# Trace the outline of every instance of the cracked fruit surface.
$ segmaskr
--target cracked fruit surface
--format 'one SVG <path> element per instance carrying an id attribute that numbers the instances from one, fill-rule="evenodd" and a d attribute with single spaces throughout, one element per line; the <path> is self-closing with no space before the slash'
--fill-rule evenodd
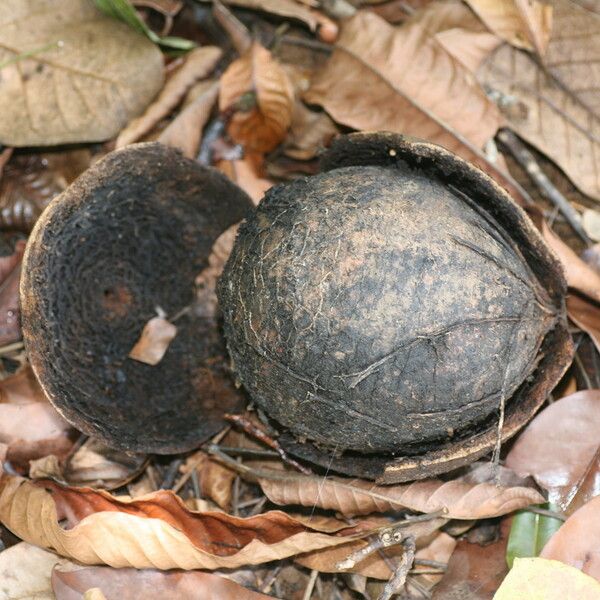
<path id="1" fill-rule="evenodd" d="M 280 428 L 334 456 L 346 451 L 393 456 L 418 456 L 494 427 L 502 399 L 510 409 L 527 394 L 526 386 L 544 376 L 540 366 L 549 342 L 565 324 L 564 301 L 565 286 L 559 266 L 523 212 L 487 176 L 441 148 L 388 134 L 357 134 L 340 139 L 324 158 L 322 174 L 272 189 L 243 225 L 219 286 L 229 348 L 239 378 L 259 407 Z"/>
<path id="2" fill-rule="evenodd" d="M 158 143 L 137 144 L 109 154 L 81 176 L 44 211 L 29 240 L 24 261 L 21 293 L 23 334 L 29 358 L 42 387 L 61 414 L 83 432 L 100 438 L 110 445 L 132 451 L 166 453 L 185 451 L 199 444 L 222 427 L 222 412 L 237 410 L 243 401 L 228 375 L 226 355 L 215 311 L 196 307 L 176 321 L 178 331 L 161 362 L 154 367 L 127 357 L 147 322 L 156 315 L 158 307 L 171 317 L 195 300 L 195 278 L 207 265 L 213 242 L 226 228 L 242 219 L 251 203 L 245 194 L 216 170 L 205 168 Z"/>

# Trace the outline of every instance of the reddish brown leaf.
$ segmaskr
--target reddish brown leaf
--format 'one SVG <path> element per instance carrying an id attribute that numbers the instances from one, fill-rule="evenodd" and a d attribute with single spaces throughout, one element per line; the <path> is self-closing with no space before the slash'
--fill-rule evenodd
<path id="1" fill-rule="evenodd" d="M 204 600 L 266 600 L 273 597 L 251 591 L 224 577 L 218 575 L 196 571 L 192 572 L 163 572 L 151 569 L 137 570 L 129 568 L 117 569 L 106 567 L 91 567 L 65 571 L 56 568 L 52 574 L 52 587 L 57 600 L 82 600 L 84 592 L 92 588 L 99 588 L 108 600 L 134 600 L 155 598 L 163 600 L 176 600 L 198 598 Z"/>
<path id="2" fill-rule="evenodd" d="M 269 51 L 255 41 L 250 50 L 244 55 L 232 63 L 221 77 L 219 105 L 221 111 L 234 111 L 228 129 L 232 138 L 250 150 L 262 153 L 274 149 L 284 138 L 291 123 L 294 95 L 292 85 L 284 69 L 273 57 Z"/>
<path id="3" fill-rule="evenodd" d="M 38 383 L 29 366 L 14 375 L 0 382 L 0 443 L 8 444 L 7 459 L 17 466 L 26 467 L 29 460 L 52 454 L 65 455 L 72 446 L 71 428 L 50 404 Z"/>
<path id="4" fill-rule="evenodd" d="M 571 293 L 567 298 L 567 308 L 569 317 L 575 324 L 589 335 L 600 352 L 600 304 L 576 293 Z"/>
<path id="5" fill-rule="evenodd" d="M 432 600 L 491 600 L 508 571 L 505 557 L 507 541 L 510 525 L 509 520 L 504 520 L 501 527 L 501 536 L 498 541 L 486 546 L 471 543 L 465 540 L 459 541 L 448 563 L 448 567 L 441 582 L 434 588 Z"/>
<path id="6" fill-rule="evenodd" d="M 599 446 L 600 434 L 600 390 L 588 390 L 578 392 L 552 403 L 535 417 L 517 439 L 506 459 L 506 464 L 520 474 L 533 476 L 540 486 L 548 490 L 550 494 L 549 499 L 566 509 L 576 492 Z"/>
<path id="7" fill-rule="evenodd" d="M 540 554 L 542 558 L 558 560 L 574 567 L 600 580 L 600 496 L 591 500 L 572 514 L 564 524 L 550 539 Z"/>
<path id="8" fill-rule="evenodd" d="M 191 512 L 179 497 L 169 491 L 161 490 L 147 496 L 129 501 L 116 498 L 105 492 L 84 488 L 64 487 L 50 481 L 32 483 L 21 478 L 4 475 L 0 481 L 0 521 L 23 540 L 45 548 L 52 548 L 60 554 L 86 564 L 107 564 L 114 567 L 206 569 L 231 568 L 275 560 L 320 548 L 342 544 L 359 531 L 368 530 L 371 526 L 366 521 L 353 528 L 333 518 L 308 518 L 294 517 L 280 511 L 273 511 L 244 519 L 218 512 Z"/>

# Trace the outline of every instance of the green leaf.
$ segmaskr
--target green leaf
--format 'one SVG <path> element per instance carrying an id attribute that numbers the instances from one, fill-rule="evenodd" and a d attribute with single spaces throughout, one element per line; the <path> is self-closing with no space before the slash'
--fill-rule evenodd
<path id="1" fill-rule="evenodd" d="M 506 558 L 509 568 L 512 568 L 515 558 L 536 557 L 538 556 L 549 539 L 561 526 L 563 522 L 561 519 L 535 513 L 525 509 L 517 512 L 513 519 L 507 545 Z M 540 507 L 555 511 L 558 508 L 551 504 L 540 505 Z"/>
<path id="2" fill-rule="evenodd" d="M 109 16 L 124 22 L 137 31 L 147 37 L 153 42 L 159 45 L 177 50 L 190 50 L 197 46 L 194 42 L 182 38 L 170 36 L 160 37 L 147 26 L 139 17 L 135 9 L 128 0 L 94 0 L 97 7 L 102 11 Z"/>

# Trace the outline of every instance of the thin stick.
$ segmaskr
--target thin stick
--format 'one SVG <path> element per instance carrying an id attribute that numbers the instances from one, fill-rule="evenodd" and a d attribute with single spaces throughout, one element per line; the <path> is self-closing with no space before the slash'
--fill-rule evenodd
<path id="1" fill-rule="evenodd" d="M 384 588 L 378 599 L 379 600 L 388 600 L 403 589 L 409 572 L 412 566 L 414 560 L 416 548 L 415 537 L 411 535 L 402 540 L 402 544 L 404 551 L 398 567 Z"/>
<path id="2" fill-rule="evenodd" d="M 559 520 L 564 521 L 568 520 L 565 514 L 558 512 L 534 506 L 530 506 L 525 509 L 524 510 Z"/>
<path id="3" fill-rule="evenodd" d="M 24 347 L 23 341 L 19 341 L 0 347 L 0 356 L 2 356 L 13 353 L 13 352 L 22 350 Z"/>
<path id="4" fill-rule="evenodd" d="M 317 578 L 320 572 L 314 568 L 311 572 L 309 580 L 303 596 L 303 600 L 310 600 Z"/>
<path id="5" fill-rule="evenodd" d="M 556 188 L 538 164 L 534 156 L 514 133 L 508 129 L 501 129 L 497 135 L 499 140 L 510 152 L 515 159 L 524 169 L 543 195 L 555 205 L 572 228 L 582 239 L 590 247 L 591 241 L 587 235 L 581 224 L 581 219 L 579 215 L 562 193 Z"/>

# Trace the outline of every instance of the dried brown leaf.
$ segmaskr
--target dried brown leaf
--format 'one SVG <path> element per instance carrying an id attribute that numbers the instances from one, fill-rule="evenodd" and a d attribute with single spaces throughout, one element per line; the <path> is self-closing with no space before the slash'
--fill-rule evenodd
<path id="1" fill-rule="evenodd" d="M 222 55 L 220 48 L 212 46 L 205 46 L 193 50 L 188 54 L 184 63 L 169 79 L 155 101 L 150 105 L 142 116 L 132 121 L 119 135 L 116 142 L 116 147 L 120 148 L 136 141 L 149 132 L 161 119 L 169 114 L 179 103 L 193 84 L 209 75 L 215 67 Z"/>
<path id="2" fill-rule="evenodd" d="M 528 50 L 534 50 L 543 57 L 547 48 L 552 28 L 552 7 L 536 0 L 505 0 L 501 2 L 494 0 L 467 0 L 467 2 L 489 28 L 497 35 L 514 46 Z"/>
<path id="3" fill-rule="evenodd" d="M 114 137 L 127 121 L 141 112 L 163 85 L 163 62 L 160 50 L 146 38 L 123 23 L 105 16 L 89 0 L 57 0 L 53 2 L 33 0 L 4 5 L 0 21 L 0 143 L 14 146 L 53 145 L 71 142 L 98 141 Z"/>
<path id="4" fill-rule="evenodd" d="M 203 129 L 209 119 L 212 110 L 217 100 L 219 89 L 218 83 L 214 83 L 210 88 L 183 109 L 159 136 L 158 141 L 166 145 L 179 149 L 187 158 L 196 158 L 201 142 Z"/>
<path id="5" fill-rule="evenodd" d="M 579 569 L 600 581 L 600 496 L 592 499 L 572 514 L 562 526 L 550 539 L 540 554 L 544 558 L 558 560 Z"/>
<path id="6" fill-rule="evenodd" d="M 213 501 L 221 508 L 227 511 L 230 509 L 232 497 L 232 486 L 236 476 L 236 473 L 211 457 L 205 451 L 199 451 L 188 458 L 182 469 L 185 473 L 191 469 L 196 469 L 199 486 L 202 497 L 207 498 Z"/>
<path id="7" fill-rule="evenodd" d="M 0 382 L 0 443 L 8 444 L 7 459 L 17 466 L 26 466 L 29 460 L 52 454 L 64 455 L 72 448 L 71 427 L 57 412 L 49 402 L 39 385 L 30 367 L 25 367 L 16 374 Z"/>
<path id="8" fill-rule="evenodd" d="M 385 549 L 385 558 L 380 552 L 375 552 L 349 569 L 341 570 L 337 565 L 352 554 L 367 546 L 369 541 L 359 540 L 331 548 L 322 549 L 303 554 L 295 558 L 296 563 L 308 568 L 328 573 L 344 572 L 349 573 L 356 573 L 364 576 L 387 581 L 392 575 L 391 563 L 389 559 L 398 559 L 403 553 L 402 545 L 393 546 Z M 418 549 L 417 555 L 421 558 L 428 558 L 446 563 L 454 547 L 453 539 L 438 530 L 447 523 L 447 520 L 439 518 L 407 526 L 403 531 L 405 535 L 411 535 L 415 537 Z M 386 523 L 383 519 L 382 525 Z"/>
<path id="9" fill-rule="evenodd" d="M 434 588 L 432 600 L 492 600 L 495 592 L 508 571 L 505 555 L 510 524 L 505 518 L 502 523 L 500 530 L 500 537 L 496 542 L 483 546 L 468 541 L 464 539 L 459 541 L 448 563 L 448 567 L 440 583 Z"/>
<path id="10" fill-rule="evenodd" d="M 51 575 L 54 567 L 69 562 L 55 554 L 29 544 L 22 542 L 0 552 L 0 599 L 5 600 L 55 600 L 51 584 Z"/>
<path id="11" fill-rule="evenodd" d="M 129 353 L 129 358 L 154 366 L 160 363 L 170 344 L 177 334 L 177 327 L 163 317 L 158 316 L 150 319 L 145 325 L 139 338 Z"/>
<path id="12" fill-rule="evenodd" d="M 273 511 L 244 519 L 217 512 L 192 513 L 171 491 L 161 490 L 145 497 L 129 501 L 116 498 L 107 493 L 86 488 L 68 488 L 49 481 L 33 483 L 21 478 L 4 475 L 0 481 L 0 521 L 22 539 L 41 547 L 51 548 L 60 554 L 86 564 L 106 564 L 114 567 L 204 569 L 229 568 L 272 561 L 320 548 L 342 544 L 358 531 L 364 531 L 368 524 L 353 528 L 333 518 L 306 518 L 294 517 L 280 511 Z"/>
<path id="13" fill-rule="evenodd" d="M 569 317 L 577 326 L 588 334 L 600 352 L 600 304 L 578 294 L 572 293 L 567 296 L 566 304 Z"/>
<path id="14" fill-rule="evenodd" d="M 293 111 L 290 131 L 284 143 L 283 151 L 288 156 L 297 160 L 310 160 L 326 147 L 333 138 L 341 132 L 328 115 L 324 112 L 310 110 L 300 101 L 296 101 Z"/>
<path id="15" fill-rule="evenodd" d="M 198 572 L 163 572 L 155 570 L 115 569 L 107 567 L 90 567 L 69 570 L 55 569 L 52 574 L 52 587 L 57 600 L 81 600 L 85 591 L 94 588 L 101 590 L 108 600 L 134 600 L 156 598 L 163 600 L 176 600 L 198 598 L 205 600 L 266 600 L 273 597 L 251 591 L 224 577 L 210 573 Z"/>
<path id="16" fill-rule="evenodd" d="M 490 162 L 480 149 L 492 137 L 503 120 L 499 112 L 464 65 L 445 49 L 432 33 L 429 24 L 414 20 L 396 29 L 374 14 L 360 11 L 356 16 L 344 22 L 340 38 L 330 59 L 316 76 L 305 97 L 308 102 L 320 104 L 338 122 L 360 130 L 388 130 L 425 139 L 443 146 L 477 165 L 501 183 L 518 201 L 523 202 L 523 191 L 503 168 Z"/>
<path id="17" fill-rule="evenodd" d="M 235 141 L 244 145 L 248 150 L 262 153 L 273 150 L 284 138 L 291 123 L 294 98 L 292 85 L 284 69 L 273 57 L 270 52 L 255 41 L 250 50 L 244 55 L 230 65 L 221 78 L 219 106 L 222 111 L 232 110 L 233 114 L 228 127 L 229 134 Z"/>
<path id="18" fill-rule="evenodd" d="M 478 78 L 488 89 L 501 108 L 512 129 L 558 164 L 580 190 L 596 199 L 600 199 L 600 93 L 600 79 L 596 66 L 600 58 L 600 16 L 585 10 L 566 0 L 552 0 L 554 11 L 554 27 L 542 68 L 534 57 L 509 45 L 502 46 L 485 61 L 478 73 Z"/>
<path id="19" fill-rule="evenodd" d="M 336 510 L 346 516 L 359 515 L 405 509 L 425 513 L 443 510 L 448 518 L 461 519 L 475 519 L 499 516 L 535 503 L 543 502 L 543 497 L 532 488 L 521 486 L 510 487 L 498 486 L 492 481 L 480 482 L 470 481 L 468 476 L 445 482 L 434 479 L 418 481 L 402 485 L 380 486 L 364 480 L 335 477 L 318 477 L 265 469 L 261 470 L 248 470 L 250 475 L 257 478 L 265 494 L 273 502 L 280 505 L 298 505 Z"/>
<path id="20" fill-rule="evenodd" d="M 506 459 L 506 464 L 520 474 L 533 476 L 539 485 L 550 492 L 549 499 L 565 509 L 577 491 L 579 482 L 584 478 L 587 469 L 596 453 L 600 438 L 600 390 L 585 390 L 561 399 L 549 405 L 533 419 L 517 439 Z"/>

